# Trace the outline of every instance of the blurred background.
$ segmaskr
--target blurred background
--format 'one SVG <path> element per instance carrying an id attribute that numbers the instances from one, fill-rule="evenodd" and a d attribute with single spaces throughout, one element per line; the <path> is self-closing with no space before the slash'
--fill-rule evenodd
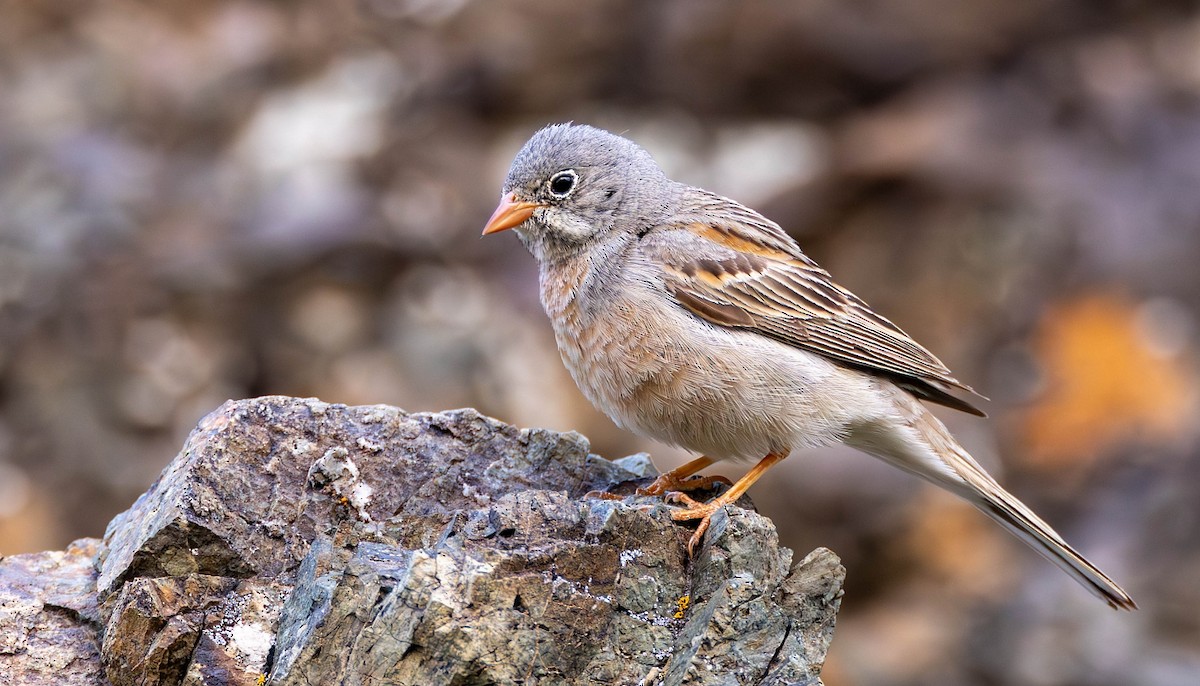
<path id="1" fill-rule="evenodd" d="M 226 399 L 280 393 L 353 404 L 392 403 L 414 411 L 471 406 L 518 425 L 580 430 L 608 458 L 648 449 L 663 470 L 689 457 L 622 432 L 587 404 L 564 372 L 537 297 L 535 264 L 512 234 L 478 239 L 513 154 L 538 126 L 571 119 L 620 131 L 647 147 L 672 176 L 736 198 L 776 219 L 832 274 L 944 359 L 960 378 L 991 397 L 988 420 L 940 412 L 965 445 L 1007 485 L 1133 594 L 1142 611 L 1116 614 L 973 510 L 861 454 L 836 450 L 795 454 L 750 493 L 798 554 L 822 544 L 841 554 L 850 574 L 824 681 L 831 686 L 934 684 L 1200 684 L 1200 334 L 1200 12 L 1193 3 L 1074 0 L 807 0 L 793 3 L 399 0 L 345 2 L 46 0 L 0 5 L 0 554 L 62 547 L 74 537 L 95 536 L 157 476 L 198 420 Z"/>

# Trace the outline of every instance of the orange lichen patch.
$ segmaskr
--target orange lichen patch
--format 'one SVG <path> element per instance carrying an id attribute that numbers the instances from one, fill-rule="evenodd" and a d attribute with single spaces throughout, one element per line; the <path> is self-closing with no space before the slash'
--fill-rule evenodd
<path id="1" fill-rule="evenodd" d="M 1160 444 L 1178 441 L 1187 429 L 1189 416 L 1193 416 L 1197 395 L 1197 376 L 1186 346 L 1168 349 L 1154 343 L 1154 331 L 1148 331 L 1136 302 L 1116 295 L 1092 295 L 1062 303 L 1046 315 L 1035 338 L 1033 350 L 1045 373 L 1045 391 L 1025 416 L 1024 429 L 1028 448 L 1024 458 L 1036 464 L 1054 468 L 1091 461 L 1116 444 L 1131 440 Z"/>
<path id="2" fill-rule="evenodd" d="M 676 600 L 676 610 L 673 616 L 676 619 L 683 619 L 686 615 L 691 600 L 690 595 L 684 595 Z"/>

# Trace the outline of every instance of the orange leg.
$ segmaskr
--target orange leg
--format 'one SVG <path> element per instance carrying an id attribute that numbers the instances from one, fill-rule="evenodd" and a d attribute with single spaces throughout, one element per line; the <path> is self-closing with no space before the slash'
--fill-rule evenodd
<path id="1" fill-rule="evenodd" d="M 732 486 L 733 482 L 722 476 L 712 476 L 689 479 L 695 473 L 715 463 L 715 460 L 706 456 L 701 456 L 675 469 L 661 475 L 652 483 L 648 486 L 637 490 L 638 495 L 663 495 L 671 491 L 682 491 L 702 489 L 711 487 L 715 483 L 721 483 Z"/>
<path id="2" fill-rule="evenodd" d="M 787 454 L 770 453 L 750 470 L 727 491 L 708 503 L 699 503 L 681 494 L 674 497 L 688 504 L 688 508 L 672 511 L 672 518 L 677 521 L 700 519 L 700 524 L 687 545 L 689 556 L 693 555 L 696 548 L 710 524 L 712 515 L 721 508 L 734 502 L 772 466 L 785 458 Z M 681 469 L 686 469 L 707 458 L 702 457 L 685 465 Z M 674 474 L 674 470 L 661 478 Z"/>

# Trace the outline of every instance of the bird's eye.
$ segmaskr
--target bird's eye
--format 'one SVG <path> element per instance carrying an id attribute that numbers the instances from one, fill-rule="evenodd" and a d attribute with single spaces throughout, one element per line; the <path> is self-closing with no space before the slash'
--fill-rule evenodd
<path id="1" fill-rule="evenodd" d="M 549 189 L 552 194 L 558 197 L 566 197 L 574 188 L 578 177 L 575 171 L 568 169 L 559 172 L 552 176 L 549 182 Z"/>

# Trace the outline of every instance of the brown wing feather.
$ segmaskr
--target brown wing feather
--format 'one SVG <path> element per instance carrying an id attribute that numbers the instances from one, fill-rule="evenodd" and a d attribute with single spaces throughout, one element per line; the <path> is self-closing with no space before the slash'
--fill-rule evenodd
<path id="1" fill-rule="evenodd" d="M 682 223 L 658 228 L 643 237 L 643 247 L 663 266 L 668 288 L 681 305 L 699 317 L 720 326 L 747 329 L 861 369 L 885 375 L 919 397 L 983 417 L 979 409 L 947 392 L 953 388 L 979 395 L 955 378 L 943 363 L 894 324 L 870 309 L 864 302 L 832 281 L 830 275 L 810 260 L 780 228 L 746 207 L 704 192 Z"/>

